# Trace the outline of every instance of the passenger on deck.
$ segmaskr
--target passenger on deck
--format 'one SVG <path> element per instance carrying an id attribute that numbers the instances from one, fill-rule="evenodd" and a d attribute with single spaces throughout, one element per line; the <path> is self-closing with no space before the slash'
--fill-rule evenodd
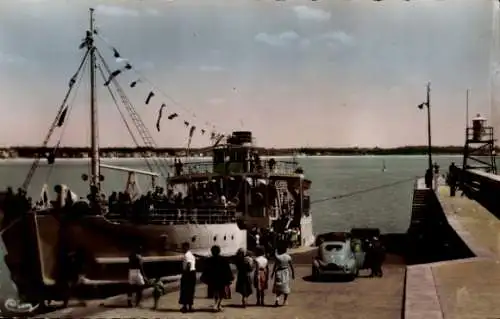
<path id="1" fill-rule="evenodd" d="M 261 160 L 259 154 L 256 152 L 254 152 L 254 159 L 256 167 L 257 168 L 259 168 L 261 165 Z"/>
<path id="2" fill-rule="evenodd" d="M 18 218 L 23 214 L 28 212 L 31 209 L 32 205 L 29 198 L 27 198 L 25 191 L 19 188 L 17 194 L 14 194 L 12 187 L 8 187 L 7 192 L 4 203 L 2 208 L 4 212 L 4 218 L 3 223 L 5 225 L 14 220 Z"/>
<path id="3" fill-rule="evenodd" d="M 118 195 L 116 192 L 112 192 L 108 199 L 108 207 L 109 211 L 112 215 L 116 214 L 117 211 Z"/>
<path id="4" fill-rule="evenodd" d="M 180 159 L 176 159 L 174 160 L 174 164 L 176 175 L 176 176 L 180 176 L 182 174 L 183 170 L 183 164 Z"/>
<path id="5" fill-rule="evenodd" d="M 269 159 L 268 163 L 269 171 L 272 172 L 273 172 L 276 165 L 276 160 L 274 158 L 270 158 L 272 159 Z"/>
<path id="6" fill-rule="evenodd" d="M 62 194 L 63 191 L 61 186 L 60 185 L 56 185 L 55 187 L 54 185 L 54 191 L 56 194 L 56 199 L 53 201 L 51 201 L 51 206 L 55 209 L 61 209 L 63 206 L 63 200 L 64 194 Z"/>

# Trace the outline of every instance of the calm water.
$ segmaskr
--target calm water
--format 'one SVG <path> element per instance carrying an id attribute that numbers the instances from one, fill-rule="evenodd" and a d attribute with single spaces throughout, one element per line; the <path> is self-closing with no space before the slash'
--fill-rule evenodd
<path id="1" fill-rule="evenodd" d="M 355 156 L 353 157 L 307 157 L 298 159 L 307 177 L 313 181 L 312 200 L 316 200 L 357 191 L 423 175 L 428 159 L 424 156 L 381 156 L 367 157 Z M 413 184 L 412 180 L 398 185 L 339 199 L 313 204 L 314 228 L 316 233 L 348 230 L 354 227 L 378 227 L 384 232 L 405 232 L 409 224 Z M 89 171 L 89 165 L 81 160 L 57 161 L 52 168 L 44 163 L 37 170 L 29 190 L 29 195 L 35 199 L 39 198 L 42 186 L 45 183 L 52 186 L 59 183 L 65 183 L 80 196 L 86 195 L 88 187 L 86 183 L 82 181 L 80 176 Z M 32 162 L 25 160 L 7 160 L 0 162 L 0 187 L 17 186 L 21 185 Z M 105 191 L 124 189 L 126 182 L 126 174 L 103 169 L 102 173 L 106 178 L 103 184 Z M 15 296 L 15 291 L 10 282 L 10 276 L 1 257 L 0 264 L 0 296 Z M 104 160 L 109 164 L 146 169 L 145 163 L 140 160 Z M 460 162 L 461 156 L 437 156 L 433 158 L 440 166 L 444 173 L 451 161 Z M 139 184 L 144 191 L 148 189 L 149 179 L 141 178 Z M 387 168 L 386 172 L 382 172 L 383 162 Z"/>
<path id="2" fill-rule="evenodd" d="M 361 190 L 410 178 L 424 174 L 428 159 L 424 156 L 381 156 L 365 157 L 359 156 L 343 157 L 306 157 L 298 159 L 307 177 L 313 181 L 312 192 L 312 200 L 315 200 Z M 323 202 L 313 205 L 314 225 L 315 232 L 340 231 L 347 230 L 353 227 L 378 227 L 384 232 L 405 232 L 409 222 L 413 180 L 402 184 L 340 199 Z M 52 188 L 55 184 L 64 183 L 80 196 L 87 195 L 88 183 L 81 181 L 81 175 L 89 172 L 89 164 L 82 160 L 59 160 L 52 168 L 43 162 L 36 172 L 29 189 L 29 195 L 35 199 L 39 198 L 43 184 L 47 183 Z M 10 185 L 17 187 L 22 183 L 32 162 L 25 160 L 7 160 L 0 163 L 0 187 L 6 187 Z M 106 177 L 103 186 L 105 192 L 124 189 L 127 177 L 125 173 L 103 169 L 101 173 Z M 103 162 L 113 165 L 148 170 L 142 160 L 130 159 L 110 159 Z M 451 161 L 460 162 L 460 157 L 435 156 L 444 173 Z M 138 181 L 142 190 L 148 190 L 150 179 L 141 176 Z M 387 169 L 385 173 L 381 171 L 384 161 Z"/>

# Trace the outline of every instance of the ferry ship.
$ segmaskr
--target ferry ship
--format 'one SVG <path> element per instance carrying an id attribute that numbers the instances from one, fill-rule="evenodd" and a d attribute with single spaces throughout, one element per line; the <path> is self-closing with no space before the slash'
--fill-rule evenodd
<path id="1" fill-rule="evenodd" d="M 144 142 L 145 153 L 156 145 L 114 74 L 96 46 L 97 31 L 94 27 L 93 9 L 90 13 L 90 27 L 80 47 L 86 50 L 77 72 L 71 79 L 68 91 L 41 147 L 45 150 L 54 131 L 63 127 L 68 111 L 68 99 L 86 65 L 90 74 L 90 175 L 82 174 L 82 179 L 90 184 L 87 198 L 78 197 L 65 185 L 55 185 L 56 199 L 50 202 L 48 185 L 44 186 L 40 200 L 36 204 L 29 201 L 26 195 L 31 180 L 44 154 L 36 158 L 23 185 L 15 195 L 11 189 L 1 195 L 2 225 L 1 235 L 7 252 L 5 260 L 22 299 L 35 303 L 61 299 L 62 272 L 68 267 L 69 256 L 77 252 L 82 255 L 84 274 L 80 284 L 93 286 L 122 283 L 127 281 L 128 257 L 136 247 L 141 247 L 146 272 L 151 278 L 165 276 L 179 271 L 182 254 L 180 250 L 182 243 L 189 242 L 194 254 L 200 257 L 208 256 L 212 245 L 220 245 L 223 255 L 233 256 L 239 248 L 247 249 L 247 230 L 252 227 L 271 228 L 282 234 L 290 229 L 298 229 L 300 245 L 306 246 L 314 244 L 309 194 L 311 184 L 296 161 L 278 161 L 272 158 L 261 160 L 251 132 L 234 132 L 227 136 L 219 135 L 210 147 L 212 159 L 209 163 L 176 161 L 173 166 L 163 158 L 143 157 L 151 170 L 145 171 L 101 164 L 99 151 L 97 122 L 97 73 L 101 73 L 102 80 L 113 97 L 119 96 Z M 101 186 L 104 177 L 100 171 L 106 169 L 123 171 L 129 175 L 125 190 L 106 196 Z M 146 194 L 134 194 L 137 174 L 150 175 L 152 190 Z M 48 163 L 53 165 L 58 144 L 46 156 Z M 165 190 L 160 186 L 159 179 L 165 181 Z"/>

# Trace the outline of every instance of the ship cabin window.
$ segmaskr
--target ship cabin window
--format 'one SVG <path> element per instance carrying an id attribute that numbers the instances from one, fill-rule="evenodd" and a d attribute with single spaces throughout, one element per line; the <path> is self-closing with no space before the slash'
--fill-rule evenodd
<path id="1" fill-rule="evenodd" d="M 229 149 L 229 161 L 237 166 L 233 166 L 231 170 L 234 172 L 248 172 L 249 169 L 248 164 L 249 152 L 248 148 L 243 148 L 237 147 Z"/>
<path id="2" fill-rule="evenodd" d="M 217 239 L 217 236 L 214 236 L 213 239 L 214 243 Z"/>
<path id="3" fill-rule="evenodd" d="M 226 154 L 225 149 L 217 149 L 215 150 L 214 151 L 213 158 L 214 164 L 220 164 L 225 162 L 225 160 Z"/>
<path id="4" fill-rule="evenodd" d="M 245 148 L 241 149 L 231 149 L 230 152 L 230 158 L 231 162 L 236 162 L 243 163 L 247 158 L 248 150 Z"/>

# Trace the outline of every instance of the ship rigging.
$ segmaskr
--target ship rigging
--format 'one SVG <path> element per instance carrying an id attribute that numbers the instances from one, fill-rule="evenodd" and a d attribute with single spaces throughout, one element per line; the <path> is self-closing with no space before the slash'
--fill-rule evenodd
<path id="1" fill-rule="evenodd" d="M 141 246 L 146 271 L 150 277 L 162 277 L 178 270 L 177 264 L 182 260 L 181 246 L 187 242 L 194 254 L 201 258 L 208 256 L 213 245 L 221 246 L 221 255 L 233 256 L 239 249 L 247 249 L 247 229 L 257 227 L 281 233 L 292 229 L 297 232 L 300 246 L 308 246 L 314 243 L 309 191 L 311 184 L 296 161 L 286 162 L 273 159 L 261 159 L 251 132 L 234 132 L 226 135 L 201 125 L 193 119 L 187 119 L 178 111 L 168 109 L 165 103 L 156 101 L 162 90 L 149 90 L 143 104 L 158 103 L 159 109 L 156 127 L 159 132 L 163 111 L 168 110 L 167 121 L 179 120 L 187 130 L 188 151 L 195 131 L 211 139 L 212 160 L 208 163 L 175 161 L 172 166 L 166 158 L 148 157 L 148 151 L 157 148 L 155 141 L 119 82 L 120 75 L 134 69 L 128 59 L 122 59 L 126 63 L 114 71 L 105 60 L 95 41 L 100 32 L 94 27 L 94 10 L 90 8 L 90 26 L 80 46 L 85 51 L 76 72 L 71 78 L 64 98 L 42 144 L 42 149 L 46 150 L 53 135 L 59 128 L 61 135 L 55 146 L 48 152 L 42 152 L 35 158 L 23 184 L 23 191 L 16 195 L 8 191 L 2 203 L 4 228 L 1 234 L 7 251 L 6 262 L 21 293 L 36 302 L 60 298 L 60 271 L 65 268 L 71 255 L 77 252 L 85 256 L 83 282 L 93 286 L 126 282 L 128 271 L 127 257 L 135 247 Z M 55 166 L 57 151 L 73 108 L 73 100 L 87 67 L 90 71 L 90 175 L 82 174 L 82 179 L 90 185 L 87 200 L 77 197 L 66 185 L 55 185 L 56 200 L 50 202 L 47 183 L 36 206 L 25 196 L 41 159 L 46 156 L 50 165 L 49 176 Z M 110 95 L 134 143 L 138 146 L 142 141 L 142 156 L 149 170 L 131 169 L 101 163 L 99 146 L 97 80 L 99 76 Z M 129 179 L 125 191 L 112 193 L 106 198 L 102 185 L 104 179 L 101 169 L 129 172 Z M 145 194 L 133 194 L 137 185 L 131 178 L 136 174 L 151 176 L 152 191 Z M 145 81 L 143 76 L 129 83 L 130 90 L 135 88 Z M 122 58 L 118 50 L 105 41 L 116 59 Z M 166 190 L 156 184 L 160 178 L 165 182 Z M 130 117 L 132 125 L 127 120 L 125 114 Z M 19 241 L 20 233 L 25 240 Z"/>

